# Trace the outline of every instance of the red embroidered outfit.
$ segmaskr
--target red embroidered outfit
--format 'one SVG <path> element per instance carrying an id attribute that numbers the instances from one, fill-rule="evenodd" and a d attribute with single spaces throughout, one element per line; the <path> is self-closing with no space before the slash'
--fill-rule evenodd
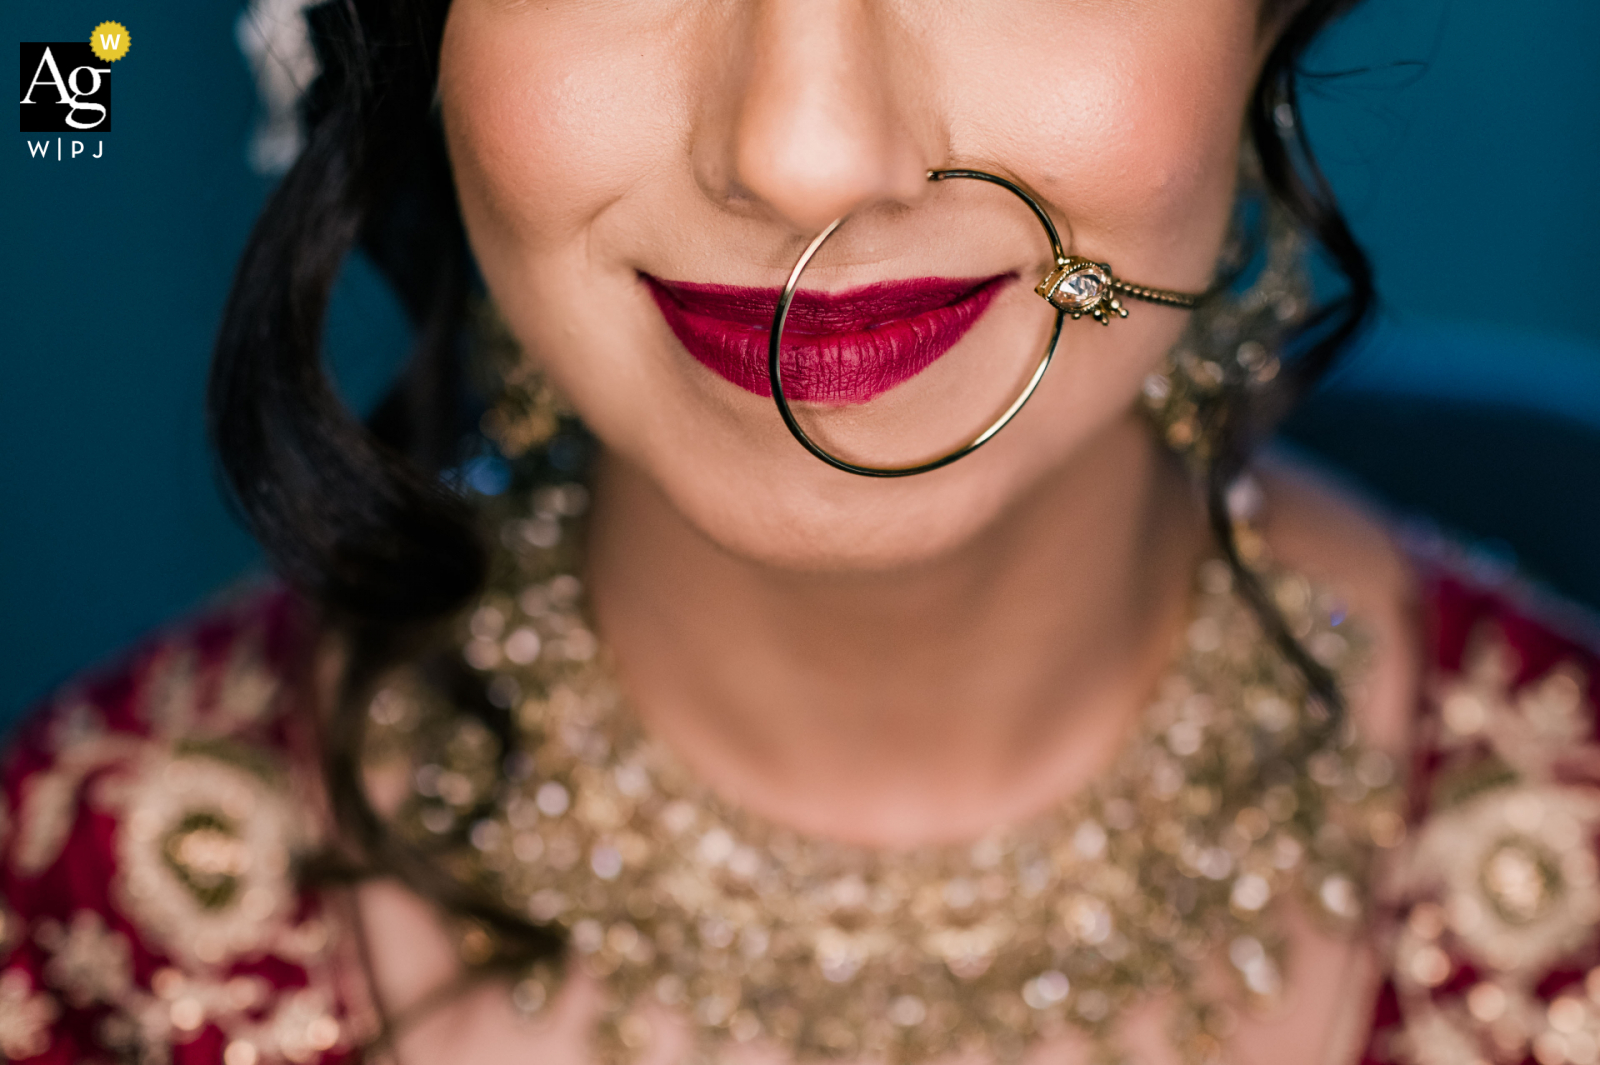
<path id="1" fill-rule="evenodd" d="M 109 674 L 66 688 L 14 738 L 5 760 L 0 822 L 0 1054 L 13 1061 L 64 1063 L 115 1060 L 178 1065 L 337 1062 L 354 1057 L 357 1034 L 338 980 L 350 970 L 334 923 L 314 894 L 295 888 L 294 859 L 317 841 L 321 817 L 296 796 L 316 795 L 304 721 L 291 709 L 304 701 L 286 679 L 303 673 L 309 627 L 290 596 L 276 591 L 247 599 L 150 644 Z"/>
<path id="2" fill-rule="evenodd" d="M 110 674 L 65 689 L 12 739 L 0 782 L 0 1056 L 29 1064 L 116 1060 L 187 1065 L 354 1062 L 370 1026 L 351 1004 L 361 1001 L 348 939 L 322 899 L 297 884 L 294 860 L 318 844 L 325 820 L 314 803 L 317 769 L 304 696 L 287 679 L 305 674 L 311 628 L 290 595 L 267 591 L 157 640 Z M 1429 671 L 1417 724 L 1408 833 L 1376 889 L 1385 914 L 1374 929 L 1385 966 L 1363 1065 L 1499 1062 L 1600 1063 L 1600 749 L 1595 737 L 1600 654 L 1530 616 L 1507 597 L 1441 571 L 1426 580 Z"/>

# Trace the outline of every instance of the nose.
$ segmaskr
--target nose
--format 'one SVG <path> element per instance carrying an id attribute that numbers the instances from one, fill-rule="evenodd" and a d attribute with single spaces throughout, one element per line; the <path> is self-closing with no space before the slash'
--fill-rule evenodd
<path id="1" fill-rule="evenodd" d="M 925 193 L 930 119 L 924 111 L 907 35 L 884 10 L 899 7 L 874 0 L 755 0 L 738 27 L 731 99 L 731 113 L 726 113 L 712 183 L 727 199 L 769 214 L 803 235 L 813 234 L 837 218 L 878 202 L 911 203 Z"/>

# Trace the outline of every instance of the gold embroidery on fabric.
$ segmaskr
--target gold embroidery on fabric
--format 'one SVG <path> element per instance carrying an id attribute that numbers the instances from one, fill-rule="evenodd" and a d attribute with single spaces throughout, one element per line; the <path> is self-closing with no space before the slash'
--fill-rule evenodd
<path id="1" fill-rule="evenodd" d="M 102 788 L 102 799 L 123 812 L 116 846 L 121 876 L 114 890 L 118 903 L 138 924 L 144 936 L 176 962 L 151 981 L 157 999 L 129 1007 L 141 1045 L 184 1038 L 210 1023 L 229 1035 L 226 1062 L 253 1062 L 262 1057 L 306 1063 L 325 1051 L 352 1044 L 352 1035 L 336 1016 L 331 973 L 331 929 L 324 919 L 295 920 L 297 898 L 290 875 L 292 856 L 311 842 L 311 832 L 298 818 L 280 774 L 252 752 L 214 743 L 151 748 L 114 787 Z M 272 997 L 272 989 L 259 979 L 224 976 L 230 962 L 269 955 L 306 967 L 313 986 L 281 995 L 265 1018 L 258 1014 Z"/>
<path id="2" fill-rule="evenodd" d="M 17 818 L 17 833 L 11 856 L 12 868 L 25 877 L 37 876 L 57 860 L 73 828 L 81 785 L 87 776 L 138 750 L 142 744 L 137 738 L 121 734 L 90 735 L 61 752 L 52 767 L 29 778 L 24 782 Z"/>
<path id="3" fill-rule="evenodd" d="M 219 683 L 212 731 L 230 732 L 260 720 L 272 706 L 281 688 L 281 679 L 264 665 L 259 642 L 256 638 L 240 639 L 238 645 L 230 654 Z"/>
<path id="4" fill-rule="evenodd" d="M 132 971 L 129 942 L 124 935 L 108 928 L 100 914 L 87 910 L 75 912 L 67 927 L 50 918 L 40 923 L 34 934 L 35 941 L 51 955 L 42 972 L 48 984 L 62 992 L 67 1002 L 75 1008 L 83 1008 L 99 1002 L 116 1003 L 132 988 Z"/>
<path id="5" fill-rule="evenodd" d="M 275 704 L 281 684 L 262 659 L 259 633 L 241 633 L 222 667 L 202 670 L 192 648 L 167 648 L 150 663 L 140 694 L 140 713 L 151 724 L 151 739 L 107 730 L 87 703 L 63 704 L 47 738 L 56 763 L 25 782 L 10 861 L 21 874 L 37 876 L 57 860 L 73 826 L 86 777 L 98 773 L 86 799 L 116 820 L 114 904 L 135 926 L 143 943 L 171 959 L 143 988 L 133 980 L 129 940 L 92 911 L 80 911 L 68 922 L 41 920 L 31 934 L 46 956 L 40 978 L 73 1008 L 110 1004 L 94 1035 L 121 1058 L 144 1065 L 167 1065 L 173 1046 L 187 1043 L 210 1025 L 224 1033 L 223 1065 L 254 1065 L 261 1060 L 303 1063 L 356 1044 L 356 1033 L 337 1014 L 333 929 L 324 917 L 298 917 L 299 897 L 290 872 L 294 854 L 315 841 L 305 805 L 296 805 L 282 769 L 256 749 L 233 744 L 226 737 L 262 719 Z M 27 973 L 16 968 L 0 976 L 0 1055 L 25 1058 L 43 1052 L 62 1007 L 47 990 L 34 991 Z M 233 964 L 270 956 L 304 968 L 310 986 L 278 992 L 261 976 L 229 976 Z"/>
<path id="6" fill-rule="evenodd" d="M 13 968 L 0 973 L 0 1057 L 20 1059 L 40 1055 L 49 1048 L 49 1029 L 61 1012 L 59 1006 L 49 994 L 33 990 L 30 978 L 23 969 Z"/>
<path id="7" fill-rule="evenodd" d="M 1543 1065 L 1600 1061 L 1600 967 L 1591 972 L 1583 990 L 1566 993 L 1547 1006 L 1539 1001 L 1535 988 L 1551 968 L 1593 942 L 1600 917 L 1600 877 L 1593 846 L 1600 824 L 1600 790 L 1563 779 L 1557 768 L 1592 756 L 1592 728 L 1584 706 L 1588 681 L 1578 668 L 1563 663 L 1514 692 L 1515 656 L 1498 631 L 1486 627 L 1473 635 L 1460 675 L 1447 679 L 1436 694 L 1439 734 L 1433 742 L 1447 760 L 1434 783 L 1429 815 L 1397 861 L 1389 897 L 1410 901 L 1405 921 L 1395 935 L 1391 961 L 1404 1019 L 1399 1056 L 1414 1065 L 1535 1059 Z M 1438 993 L 1462 973 L 1458 958 L 1473 966 L 1478 979 L 1459 996 Z"/>
<path id="8" fill-rule="evenodd" d="M 140 715 L 150 724 L 153 735 L 160 737 L 175 737 L 192 734 L 199 716 L 196 654 L 191 648 L 175 646 L 163 650 L 157 659 L 149 665 L 140 695 L 138 707 Z"/>
<path id="9" fill-rule="evenodd" d="M 229 956 L 245 956 L 276 949 L 277 932 L 286 924 L 295 902 L 288 872 L 297 832 L 285 797 L 275 785 L 252 771 L 211 756 L 152 749 L 133 770 L 133 777 L 118 796 L 125 811 L 116 842 L 121 875 L 116 891 L 119 903 L 153 942 L 175 959 L 192 966 L 216 965 Z"/>
<path id="10" fill-rule="evenodd" d="M 64 765 L 53 770 L 42 773 L 24 782 L 20 807 L 22 827 L 12 857 L 12 866 L 23 876 L 35 876 L 55 862 L 71 830 L 81 773 L 68 770 Z"/>
<path id="11" fill-rule="evenodd" d="M 1600 824 L 1600 796 L 1569 787 L 1508 785 L 1429 818 L 1409 859 L 1408 872 L 1440 894 L 1444 921 L 1455 942 L 1472 962 L 1498 972 L 1541 971 L 1589 940 L 1600 913 L 1600 894 L 1592 848 L 1586 845 Z M 1425 965 L 1402 967 L 1402 974 L 1414 976 L 1423 971 L 1431 978 L 1418 979 L 1420 986 L 1437 986 L 1438 970 Z"/>
<path id="12" fill-rule="evenodd" d="M 119 935 L 105 932 L 96 915 L 79 913 L 70 929 L 42 925 L 41 945 L 52 952 L 45 978 L 66 992 L 72 1005 L 104 1000 L 117 1008 L 99 1032 L 103 1041 L 148 1065 L 167 1061 L 165 1047 L 187 1041 L 210 1024 L 227 1035 L 226 1064 L 264 1059 L 310 1062 L 324 1052 L 352 1045 L 353 1035 L 335 1014 L 330 927 L 323 918 L 295 919 L 297 899 L 290 875 L 291 857 L 311 836 L 298 822 L 281 779 L 252 765 L 260 756 L 220 744 L 150 744 L 120 772 L 102 779 L 93 798 L 121 816 L 116 844 L 119 873 L 112 895 L 151 947 L 167 954 L 174 962 L 153 975 L 149 993 L 118 977 Z M 259 977 L 226 975 L 232 963 L 269 955 L 306 968 L 312 985 L 274 998 L 273 988 Z"/>

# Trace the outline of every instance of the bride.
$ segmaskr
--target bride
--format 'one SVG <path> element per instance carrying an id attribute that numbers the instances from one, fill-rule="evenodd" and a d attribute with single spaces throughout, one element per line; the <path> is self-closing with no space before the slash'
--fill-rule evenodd
<path id="1" fill-rule="evenodd" d="M 994 1061 L 1600 1062 L 1594 649 L 1524 594 L 1474 585 L 1452 553 L 1403 551 L 1380 518 L 1291 465 L 1251 457 L 1277 420 L 1332 365 L 1373 305 L 1372 275 L 1315 166 L 1296 109 L 1295 64 L 1347 0 L 750 0 L 740 3 L 348 0 L 308 11 L 321 72 L 303 102 L 304 148 L 259 220 L 231 293 L 211 381 L 212 434 L 238 503 L 281 574 L 62 690 L 13 741 L 0 819 L 0 1053 L 16 1062 Z M 385 272 L 417 325 L 412 361 L 365 425 L 341 406 L 321 368 L 319 330 L 339 265 L 359 245 Z M 1305 276 L 1320 255 L 1341 283 L 1316 293 Z"/>

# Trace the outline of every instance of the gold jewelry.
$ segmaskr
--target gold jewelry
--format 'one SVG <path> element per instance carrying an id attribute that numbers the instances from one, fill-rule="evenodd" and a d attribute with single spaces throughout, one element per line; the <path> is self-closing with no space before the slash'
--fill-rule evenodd
<path id="1" fill-rule="evenodd" d="M 1259 203 L 1264 219 L 1264 262 L 1257 277 L 1242 291 L 1221 290 L 1196 311 L 1178 344 L 1165 356 L 1161 368 L 1147 377 L 1142 388 L 1143 405 L 1163 442 L 1200 473 L 1213 459 L 1213 441 L 1221 419 L 1230 415 L 1238 396 L 1260 388 L 1275 378 L 1281 369 L 1279 352 L 1312 306 L 1311 284 L 1306 265 L 1306 240 L 1299 226 L 1282 208 L 1268 201 Z M 1237 225 L 1224 261 L 1245 258 L 1250 241 Z M 1249 159 L 1241 165 L 1245 200 L 1266 200 L 1250 188 L 1256 183 Z"/>
<path id="2" fill-rule="evenodd" d="M 1056 267 L 1034 288 L 1036 292 L 1075 320 L 1088 313 L 1103 325 L 1109 325 L 1112 315 L 1126 319 L 1128 312 L 1117 297 L 1117 293 L 1160 305 L 1192 310 L 1200 304 L 1203 296 L 1138 285 L 1115 277 L 1109 265 L 1077 256 L 1063 257 L 1058 247 Z"/>
<path id="3" fill-rule="evenodd" d="M 523 351 L 491 300 L 484 298 L 473 308 L 471 322 L 477 364 L 485 385 L 496 397 L 480 420 L 480 427 L 507 459 L 514 459 L 549 442 L 559 430 L 561 419 L 574 413 L 540 370 Z"/>
<path id="4" fill-rule="evenodd" d="M 1029 822 L 991 832 L 967 845 L 894 852 L 831 843 L 769 824 L 713 795 L 632 717 L 583 609 L 571 529 L 552 546 L 548 528 L 582 508 L 581 487 L 545 488 L 501 526 L 507 553 L 492 586 L 462 623 L 463 655 L 497 709 L 486 717 L 464 712 L 417 677 L 396 681 L 373 701 L 374 749 L 405 757 L 414 790 L 396 826 L 436 864 L 508 911 L 566 931 L 569 965 L 595 977 L 607 991 L 597 1050 L 603 1061 L 627 1061 L 650 1045 L 652 1007 L 677 1010 L 693 1028 L 701 1061 L 725 1045 L 769 1042 L 789 1057 L 914 1062 L 965 1050 L 1012 1061 L 1030 1044 L 1078 1029 L 1112 1053 L 1113 1032 L 1129 1006 L 1156 994 L 1174 999 L 1174 1043 L 1188 1062 L 1217 1061 L 1232 997 L 1271 998 L 1281 991 L 1283 938 L 1275 917 L 1286 897 L 1304 891 L 1314 912 L 1346 928 L 1360 922 L 1371 843 L 1395 838 L 1390 761 L 1325 728 L 1301 681 L 1232 590 L 1227 566 L 1211 561 L 1199 570 L 1192 619 L 1135 737 L 1102 781 Z M 1326 598 L 1298 576 L 1280 575 L 1269 585 L 1291 624 L 1324 663 L 1350 671 L 1359 655 Z M 562 974 L 548 965 L 531 971 L 512 988 L 518 1007 L 533 1015 L 555 993 Z M 1208 998 L 1203 975 L 1226 958 L 1241 990 Z M 467 928 L 463 955 L 492 956 L 494 939 L 487 927 Z"/>
<path id="5" fill-rule="evenodd" d="M 1087 314 L 1107 326 L 1113 317 L 1128 317 L 1118 295 L 1182 309 L 1194 309 L 1204 296 L 1153 288 L 1117 279 L 1108 264 L 1066 254 L 1055 225 L 1041 204 L 1018 184 L 997 175 L 973 169 L 929 170 L 927 180 L 972 179 L 1000 186 L 1023 200 L 1045 231 L 1052 248 L 1054 265 L 1034 290 L 1057 310 L 1050 336 L 1036 367 L 1019 395 L 997 419 L 967 443 L 934 460 L 902 467 L 874 467 L 851 462 L 826 451 L 807 434 L 793 413 L 784 391 L 780 371 L 782 334 L 802 274 L 824 243 L 846 222 L 848 215 L 834 220 L 813 239 L 796 262 L 781 291 L 769 337 L 768 377 L 772 395 L 784 424 L 799 443 L 815 457 L 833 467 L 856 475 L 885 478 L 910 476 L 936 470 L 970 454 L 992 438 L 1011 421 L 1033 395 L 1051 361 L 1066 317 L 1076 320 Z"/>

